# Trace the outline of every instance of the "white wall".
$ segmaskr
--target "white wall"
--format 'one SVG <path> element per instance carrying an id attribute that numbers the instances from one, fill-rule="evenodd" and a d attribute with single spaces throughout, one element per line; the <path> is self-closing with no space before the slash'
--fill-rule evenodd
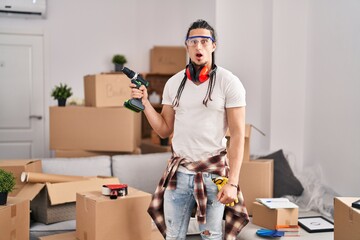
<path id="1" fill-rule="evenodd" d="M 115 53 L 125 54 L 128 59 L 128 66 L 139 72 L 149 71 L 149 50 L 155 45 L 183 45 L 186 31 L 191 22 L 199 18 L 203 18 L 214 24 L 215 20 L 215 1 L 202 0 L 194 2 L 190 0 L 172 2 L 164 0 L 156 0 L 152 1 L 138 0 L 127 1 L 123 0 L 92 1 L 82 0 L 76 1 L 64 0 L 60 1 L 48 1 L 48 9 L 47 18 L 43 20 L 11 18 L 0 18 L 0 28 L 22 31 L 40 30 L 44 33 L 46 42 L 45 59 L 48 65 L 49 76 L 47 80 L 51 88 L 56 84 L 60 82 L 70 83 L 74 90 L 74 95 L 83 98 L 83 75 L 109 71 L 114 69 L 111 59 Z"/>
<path id="2" fill-rule="evenodd" d="M 218 62 L 232 70 L 240 77 L 247 90 L 247 121 L 257 126 L 269 135 L 265 138 L 253 131 L 251 142 L 251 152 L 256 154 L 263 151 L 272 151 L 282 148 L 296 160 L 296 170 L 306 172 L 315 167 L 322 170 L 321 181 L 343 196 L 360 196 L 360 190 L 356 185 L 360 180 L 360 129 L 357 125 L 360 121 L 360 48 L 360 1 L 354 0 L 337 1 L 319 0 L 272 0 L 230 0 L 222 1 L 218 0 L 216 7 L 216 22 L 220 40 L 218 51 Z"/>
<path id="3" fill-rule="evenodd" d="M 360 121 L 360 80 L 360 1 L 356 0 L 213 0 L 184 1 L 148 0 L 122 0 L 92 1 L 81 0 L 77 1 L 64 0 L 60 1 L 48 1 L 48 18 L 44 20 L 33 20 L 0 18 L 0 30 L 39 32 L 45 36 L 45 81 L 46 113 L 49 105 L 56 104 L 49 96 L 52 87 L 60 82 L 70 83 L 77 97 L 83 98 L 83 75 L 109 71 L 113 69 L 111 58 L 114 53 L 123 53 L 129 58 L 128 66 L 140 72 L 149 71 L 149 49 L 155 45 L 182 45 L 186 31 L 190 23 L 198 18 L 205 18 L 217 28 L 219 42 L 216 57 L 217 64 L 226 67 L 240 77 L 247 90 L 247 112 L 246 121 L 255 125 L 266 133 L 265 137 L 253 130 L 251 142 L 251 152 L 256 154 L 276 150 L 282 148 L 296 159 L 296 167 L 305 171 L 315 166 L 320 166 L 323 171 L 323 181 L 342 195 L 360 196 L 360 189 L 354 184 L 360 182 L 359 170 L 360 166 L 360 129 L 357 125 Z"/>
<path id="4" fill-rule="evenodd" d="M 360 119 L 360 1 L 356 0 L 334 1 L 319 0 L 310 2 L 308 35 L 306 97 L 305 142 L 304 161 L 307 168 L 318 165 L 322 168 L 325 182 L 340 194 L 346 196 L 360 196 L 360 189 L 358 185 L 360 181 L 360 129 L 359 125 Z"/>
<path id="5" fill-rule="evenodd" d="M 360 196 L 360 190 L 356 185 L 360 180 L 359 170 L 360 166 L 360 129 L 357 125 L 360 121 L 360 96 L 358 92 L 360 88 L 360 14 L 360 2 L 356 0 L 336 1 L 317 0 L 299 1 L 275 0 L 273 11 L 273 33 L 271 93 L 271 130 L 270 149 L 282 148 L 293 154 L 297 162 L 296 166 L 305 172 L 314 168 L 321 169 L 321 180 L 342 196 Z"/>
<path id="6" fill-rule="evenodd" d="M 129 1 L 123 0 L 109 0 L 105 1 L 85 0 L 71 1 L 67 0 L 48 1 L 47 19 L 33 19 L 0 17 L 0 32 L 11 32 L 20 33 L 24 32 L 40 34 L 44 35 L 45 87 L 44 93 L 46 101 L 45 107 L 46 137 L 47 149 L 49 149 L 49 116 L 48 107 L 57 104 L 50 96 L 51 89 L 60 82 L 69 84 L 72 88 L 74 93 L 73 98 L 83 99 L 84 95 L 83 80 L 83 75 L 112 71 L 114 67 L 111 61 L 113 55 L 117 53 L 125 54 L 128 60 L 127 66 L 138 72 L 148 72 L 149 68 L 150 49 L 155 45 L 183 45 L 188 27 L 194 21 L 200 18 L 205 19 L 211 24 L 215 25 L 215 0 L 200 0 L 196 1 L 186 0 L 171 1 L 161 0 L 133 0 Z"/>
<path id="7" fill-rule="evenodd" d="M 307 32 L 307 13 L 308 11 L 307 0 L 299 1 L 275 0 L 273 7 L 272 56 L 271 97 L 271 118 L 270 116 L 271 132 L 270 149 L 276 150 L 282 148 L 290 155 L 295 156 L 297 169 L 301 169 L 303 164 L 304 140 L 304 121 L 306 112 L 305 105 L 306 94 L 305 90 L 306 76 Z"/>
<path id="8" fill-rule="evenodd" d="M 261 135 L 258 131 L 252 130 L 251 141 L 251 153 L 269 153 L 270 129 L 270 99 L 271 93 L 270 89 L 271 79 L 271 57 L 272 35 L 272 1 L 264 0 L 230 0 L 224 1 L 218 0 L 216 7 L 216 27 L 218 34 L 217 63 L 231 71 L 240 78 L 247 91 L 246 122 L 252 124 L 264 132 L 266 136 Z"/>

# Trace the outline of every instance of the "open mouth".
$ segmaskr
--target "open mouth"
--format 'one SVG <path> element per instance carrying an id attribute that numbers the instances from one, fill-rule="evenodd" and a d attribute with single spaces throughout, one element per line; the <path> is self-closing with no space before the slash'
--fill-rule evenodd
<path id="1" fill-rule="evenodd" d="M 199 58 L 203 56 L 201 53 L 197 53 L 196 56 L 197 57 Z"/>

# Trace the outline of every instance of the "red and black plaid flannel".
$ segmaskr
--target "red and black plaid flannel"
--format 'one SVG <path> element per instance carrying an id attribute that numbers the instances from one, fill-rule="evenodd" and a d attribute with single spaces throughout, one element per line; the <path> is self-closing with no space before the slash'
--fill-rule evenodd
<path id="1" fill-rule="evenodd" d="M 169 161 L 167 167 L 156 189 L 149 207 L 148 212 L 154 221 L 159 230 L 165 238 L 166 234 L 166 227 L 163 208 L 163 199 L 165 188 L 176 189 L 176 172 L 179 166 L 181 165 L 192 171 L 196 172 L 194 183 L 194 194 L 197 204 L 197 212 L 196 214 L 199 224 L 204 224 L 206 220 L 206 207 L 207 199 L 206 192 L 204 189 L 202 174 L 203 172 L 212 173 L 222 176 L 228 176 L 229 170 L 226 160 L 226 152 L 223 152 L 218 155 L 209 158 L 203 161 L 197 161 L 193 162 L 186 159 L 174 156 Z M 241 191 L 238 191 L 238 196 L 239 202 L 232 207 L 225 207 L 225 228 L 224 239 L 228 240 L 232 239 L 236 239 L 236 237 L 242 229 L 250 221 L 244 204 L 244 200 Z"/>

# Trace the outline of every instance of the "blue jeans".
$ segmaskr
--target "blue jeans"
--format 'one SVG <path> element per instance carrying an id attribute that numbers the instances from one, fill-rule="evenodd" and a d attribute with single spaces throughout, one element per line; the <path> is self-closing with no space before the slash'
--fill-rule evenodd
<path id="1" fill-rule="evenodd" d="M 196 203 L 193 193 L 194 189 L 194 175 L 177 172 L 177 186 L 175 190 L 165 190 L 164 199 L 164 212 L 167 231 L 166 232 L 166 240 L 185 240 L 192 211 Z M 212 178 L 219 177 L 215 174 L 203 173 L 203 178 L 206 189 L 207 195 L 206 220 L 206 224 L 200 224 L 199 227 L 202 239 L 222 240 L 222 222 L 224 210 L 224 205 L 219 202 L 216 196 L 218 192 L 217 186 L 212 182 Z"/>

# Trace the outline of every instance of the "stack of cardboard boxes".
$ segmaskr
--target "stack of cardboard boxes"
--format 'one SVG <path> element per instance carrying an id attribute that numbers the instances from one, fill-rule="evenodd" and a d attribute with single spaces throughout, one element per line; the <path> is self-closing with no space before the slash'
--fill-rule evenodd
<path id="1" fill-rule="evenodd" d="M 5 160 L 0 162 L 0 167 L 13 173 L 17 181 L 16 188 L 9 199 L 7 206 L 0 206 L 0 221 L 1 231 L 0 240 L 17 239 L 29 239 L 30 211 L 35 221 L 48 224 L 72 219 L 76 219 L 77 225 L 76 232 L 41 237 L 42 240 L 63 240 L 122 239 L 126 240 L 139 239 L 155 239 L 159 236 L 159 232 L 151 230 L 151 220 L 146 211 L 151 199 L 151 194 L 129 187 L 127 196 L 113 200 L 106 196 L 102 195 L 100 189 L 104 184 L 119 183 L 118 178 L 108 177 L 91 177 L 84 180 L 54 183 L 27 183 L 20 181 L 22 172 L 42 172 L 41 160 Z M 126 153 L 140 153 L 141 135 L 141 115 L 123 107 L 123 103 L 130 98 L 130 80 L 123 73 L 109 73 L 107 74 L 88 75 L 84 77 L 85 106 L 50 107 L 50 149 L 55 150 L 55 157 L 82 157 L 102 154 L 111 155 Z M 168 77 L 156 79 L 156 75 L 161 76 L 167 76 L 179 70 L 177 65 L 178 53 L 182 56 L 185 62 L 185 50 L 177 47 L 155 47 L 151 52 L 151 69 L 154 74 L 147 75 L 152 83 L 151 91 L 162 93 L 162 89 Z"/>
<path id="2" fill-rule="evenodd" d="M 149 94 L 155 94 L 159 100 L 157 103 L 153 102 L 152 104 L 156 111 L 161 112 L 162 107 L 161 103 L 164 86 L 168 79 L 178 72 L 182 70 L 186 67 L 186 58 L 187 56 L 185 47 L 181 46 L 154 46 L 150 51 L 150 72 L 142 74 L 146 80 L 150 82 L 148 89 Z M 143 153 L 164 152 L 171 151 L 170 145 L 171 143 L 171 139 L 165 144 L 160 144 L 160 138 L 152 129 L 146 118 L 143 113 L 142 118 L 142 140 L 141 149 Z"/>
<path id="3" fill-rule="evenodd" d="M 123 107 L 123 103 L 130 98 L 130 80 L 125 74 L 119 73 L 109 73 L 107 74 L 88 75 L 84 77 L 85 106 L 50 107 L 50 149 L 55 150 L 55 157 L 79 157 L 103 154 L 110 155 L 125 153 L 140 153 L 141 133 L 141 115 Z"/>
<path id="4" fill-rule="evenodd" d="M 85 177 L 75 181 L 61 182 L 51 183 L 51 174 L 42 174 L 42 167 L 41 160 L 34 160 L 0 160 L 0 168 L 12 173 L 16 180 L 15 190 L 9 194 L 8 202 L 6 206 L 0 206 L 0 227 L 1 231 L 0 238 L 5 240 L 12 239 L 18 239 L 25 240 L 29 239 L 30 213 L 31 208 L 31 217 L 34 221 L 47 224 L 75 219 L 75 213 L 76 193 L 80 191 L 95 191 L 101 189 L 104 184 L 114 184 L 119 183 L 118 178 L 101 176 L 95 177 Z M 28 181 L 32 174 L 38 176 L 45 176 L 49 178 L 36 182 Z M 29 178 L 24 178 L 24 173 L 28 173 Z"/>
<path id="5" fill-rule="evenodd" d="M 76 219 L 77 224 L 77 228 L 76 232 L 43 237 L 40 239 L 49 240 L 73 240 L 118 239 L 130 240 L 134 239 L 147 240 L 152 233 L 151 224 L 151 219 L 146 211 L 151 199 L 151 194 L 129 187 L 127 196 L 118 198 L 114 201 L 108 196 L 102 195 L 101 191 L 103 184 L 119 184 L 118 178 L 101 176 L 95 177 L 85 177 L 72 181 L 69 180 L 70 176 L 64 176 L 70 181 L 53 183 L 47 181 L 53 176 L 58 179 L 63 175 L 42 174 L 42 165 L 40 160 L 0 160 L 0 168 L 13 173 L 16 179 L 15 191 L 10 194 L 7 205 L 0 207 L 0 230 L 1 228 L 0 240 L 18 239 L 25 240 L 29 240 L 30 212 L 30 208 L 33 221 L 49 224 L 63 221 Z M 32 175 L 37 176 L 47 177 L 48 180 L 40 181 L 34 184 L 30 179 Z M 22 177 L 24 172 L 29 173 L 28 182 Z"/>
<path id="6" fill-rule="evenodd" d="M 93 240 L 114 239 L 131 240 L 135 239 L 144 240 L 158 240 L 163 239 L 159 232 L 152 230 L 151 218 L 147 213 L 147 208 L 151 199 L 151 194 L 140 191 L 133 188 L 128 188 L 128 196 L 112 200 L 108 197 L 103 196 L 99 191 L 90 191 L 77 194 L 76 207 L 76 232 L 71 232 L 47 236 L 38 238 L 41 240 Z"/>
<path id="7" fill-rule="evenodd" d="M 124 153 L 142 153 L 140 147 L 142 138 L 149 138 L 151 133 L 151 128 L 144 114 L 138 114 L 130 110 L 123 107 L 124 102 L 130 98 L 130 79 L 123 73 L 109 73 L 84 76 L 85 107 L 50 107 L 50 149 L 55 150 L 55 157 L 77 157 L 97 155 L 101 154 L 112 155 Z M 186 64 L 186 52 L 185 47 L 175 46 L 155 46 L 150 51 L 150 73 L 142 73 L 142 75 L 150 84 L 147 92 L 156 94 L 159 99 L 158 103 L 153 104 L 154 108 L 159 112 L 161 111 L 161 100 L 163 89 L 167 80 L 174 74 L 183 69 Z M 148 146 L 144 146 L 145 153 L 153 152 Z"/>

